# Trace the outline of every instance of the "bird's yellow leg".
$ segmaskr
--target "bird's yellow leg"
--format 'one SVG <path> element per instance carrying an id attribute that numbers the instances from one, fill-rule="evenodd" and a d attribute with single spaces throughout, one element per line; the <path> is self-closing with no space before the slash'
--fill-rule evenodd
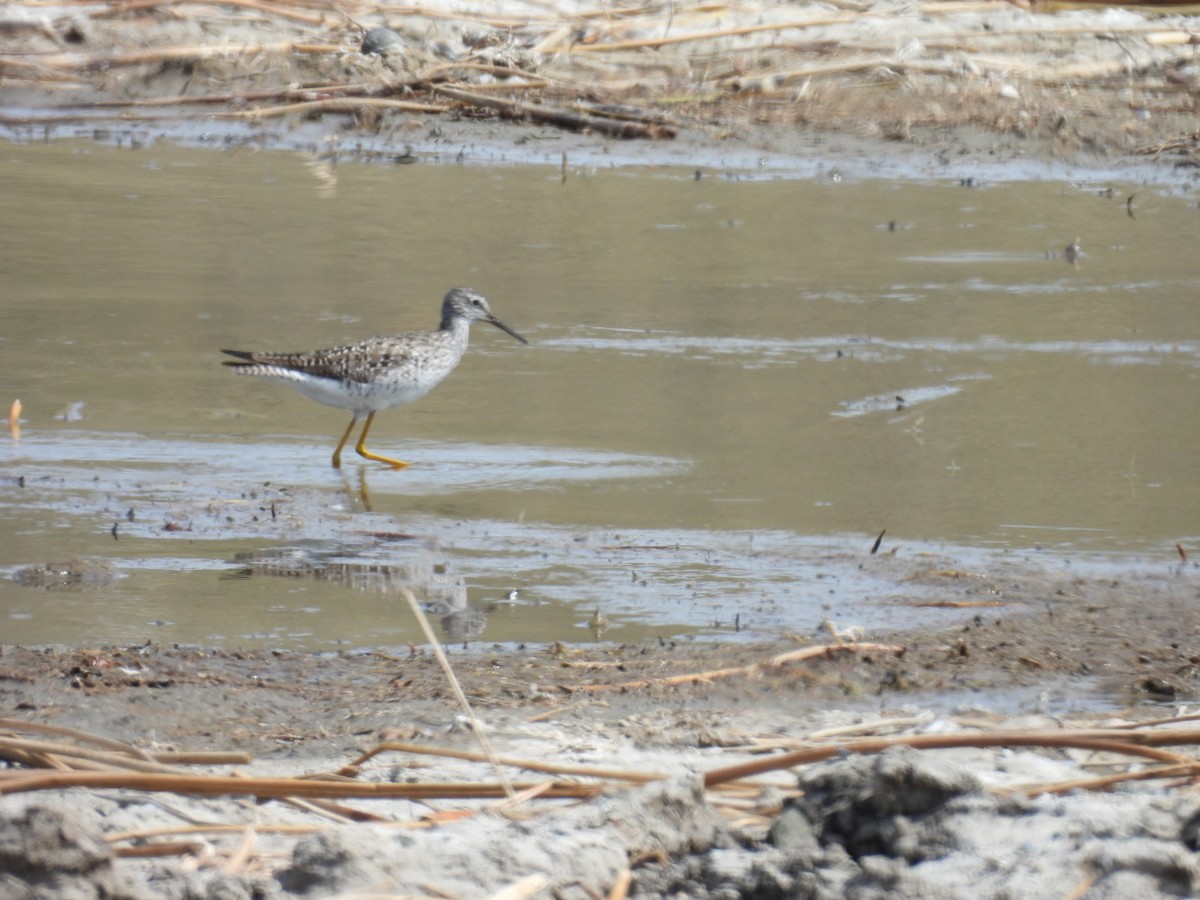
<path id="1" fill-rule="evenodd" d="M 366 438 L 374 417 L 375 413 L 371 412 L 368 416 L 364 425 L 358 442 L 356 448 L 356 452 L 361 456 L 367 459 L 380 462 L 397 469 L 408 468 L 409 463 L 375 454 L 366 449 L 365 444 Z"/>
<path id="2" fill-rule="evenodd" d="M 332 461 L 333 468 L 341 468 L 341 452 L 349 437 L 357 421 L 357 417 L 353 417 L 342 436 L 333 454 Z"/>

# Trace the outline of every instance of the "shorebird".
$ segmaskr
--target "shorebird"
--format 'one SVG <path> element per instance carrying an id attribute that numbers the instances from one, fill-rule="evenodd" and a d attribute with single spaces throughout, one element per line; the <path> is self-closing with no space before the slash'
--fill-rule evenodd
<path id="1" fill-rule="evenodd" d="M 366 418 L 355 449 L 360 456 L 399 469 L 410 464 L 370 452 L 364 444 L 376 412 L 415 401 L 435 387 L 456 367 L 468 346 L 470 324 L 474 321 L 488 322 L 524 344 L 528 341 L 493 315 L 485 298 L 473 289 L 461 287 L 451 289 L 443 298 L 441 322 L 437 330 L 368 338 L 358 343 L 309 352 L 284 353 L 226 350 L 221 351 L 242 361 L 224 363 L 238 374 L 258 376 L 294 387 L 303 395 L 322 404 L 352 411 L 352 418 L 332 455 L 333 468 L 340 468 L 342 450 L 359 420 Z"/>

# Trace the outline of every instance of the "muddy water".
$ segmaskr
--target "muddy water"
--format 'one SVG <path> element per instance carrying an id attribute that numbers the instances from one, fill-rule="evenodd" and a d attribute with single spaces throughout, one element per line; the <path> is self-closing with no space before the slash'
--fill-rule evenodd
<path id="1" fill-rule="evenodd" d="M 120 576 L 79 591 L 0 583 L 0 642 L 75 643 L 141 639 L 318 646 L 397 645 L 420 639 L 393 588 L 413 585 L 449 635 L 506 641 L 590 638 L 586 620 L 600 606 L 615 640 L 655 634 L 810 632 L 827 612 L 868 625 L 911 621 L 913 609 L 886 603 L 907 576 L 858 569 L 876 533 L 911 555 L 931 545 L 1033 554 L 1119 553 L 1169 561 L 1176 541 L 1195 542 L 1200 501 L 1200 357 L 1194 203 L 1127 184 L 1001 183 L 986 185 L 790 179 L 715 170 L 605 170 L 445 165 L 331 164 L 288 153 L 223 153 L 159 146 L 134 151 L 67 143 L 0 147 L 0 399 L 24 401 L 22 432 L 0 441 L 0 564 L 4 571 L 77 557 L 112 561 Z M 372 448 L 415 464 L 403 473 L 328 462 L 348 415 L 222 369 L 217 348 L 308 349 L 383 332 L 432 327 L 442 292 L 456 283 L 476 286 L 530 346 L 481 326 L 461 367 L 427 399 L 377 418 Z M 1061 252 L 1076 237 L 1084 251 L 1073 266 Z"/>

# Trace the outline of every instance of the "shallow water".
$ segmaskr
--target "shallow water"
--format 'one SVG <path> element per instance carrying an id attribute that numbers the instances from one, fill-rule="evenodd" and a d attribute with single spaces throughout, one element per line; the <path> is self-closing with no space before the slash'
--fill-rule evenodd
<path id="1" fill-rule="evenodd" d="M 24 401 L 22 434 L 0 442 L 0 564 L 5 570 L 78 556 L 113 560 L 125 577 L 84 592 L 46 591 L 0 582 L 0 641 L 80 643 L 139 639 L 322 646 L 394 645 L 421 638 L 391 591 L 291 573 L 237 577 L 237 556 L 296 544 L 346 563 L 444 571 L 487 618 L 470 636 L 503 641 L 590 640 L 586 620 L 600 606 L 611 623 L 606 636 L 810 632 L 828 612 L 870 625 L 916 622 L 912 609 L 879 602 L 879 585 L 853 571 L 878 532 L 887 528 L 884 548 L 1123 554 L 1164 561 L 1198 536 L 1200 328 L 1194 202 L 1154 189 L 1121 184 L 1011 183 L 988 185 L 767 177 L 760 174 L 662 169 L 560 169 L 316 162 L 298 154 L 56 144 L 0 146 L 0 399 Z M 461 367 L 429 397 L 376 419 L 371 448 L 415 463 L 408 471 L 329 467 L 329 455 L 349 416 L 274 385 L 229 376 L 216 349 L 311 349 L 379 333 L 432 327 L 445 289 L 472 284 L 531 346 L 479 325 Z M 260 527 L 215 513 L 264 483 L 314 489 L 295 522 Z M 1077 236 L 1084 254 L 1071 266 L 1061 252 Z M 379 531 L 412 533 L 405 541 L 362 537 Z"/>

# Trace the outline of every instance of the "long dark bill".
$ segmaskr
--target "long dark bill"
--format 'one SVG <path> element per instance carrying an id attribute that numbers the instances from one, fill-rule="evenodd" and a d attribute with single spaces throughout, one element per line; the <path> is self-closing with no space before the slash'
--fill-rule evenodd
<path id="1" fill-rule="evenodd" d="M 497 317 L 491 316 L 486 320 L 498 328 L 524 344 L 528 344 L 528 340 L 516 332 L 500 321 Z"/>

